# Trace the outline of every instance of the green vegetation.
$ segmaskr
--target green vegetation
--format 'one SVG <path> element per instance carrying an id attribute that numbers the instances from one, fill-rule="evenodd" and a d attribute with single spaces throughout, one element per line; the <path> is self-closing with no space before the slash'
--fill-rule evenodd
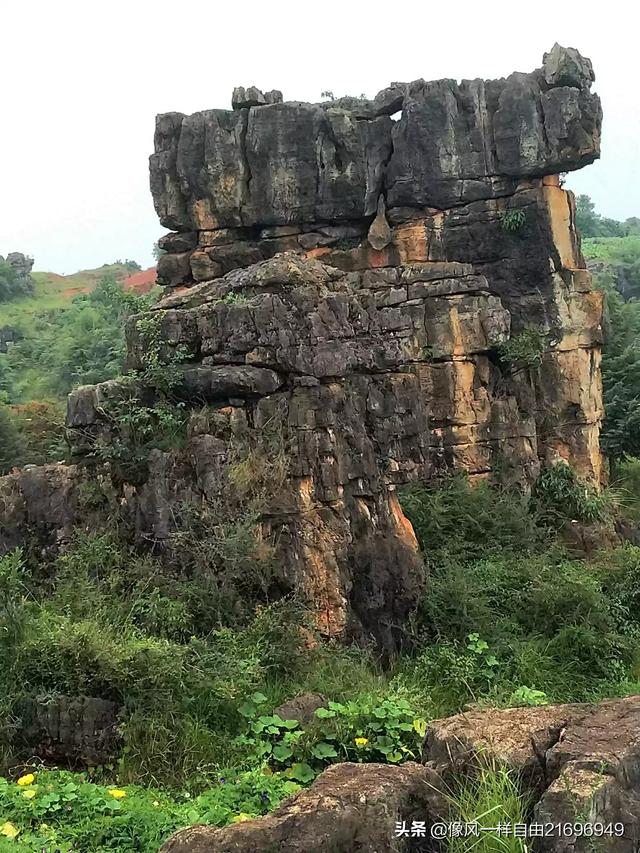
<path id="1" fill-rule="evenodd" d="M 71 298 L 65 297 L 62 291 L 40 289 L 41 281 L 33 297 L 14 300 L 2 306 L 0 326 L 8 326 L 18 333 L 16 341 L 8 345 L 7 352 L 0 352 L 0 472 L 5 473 L 11 466 L 62 460 L 66 454 L 63 436 L 64 400 L 70 390 L 78 385 L 95 383 L 116 377 L 122 372 L 125 350 L 124 328 L 127 318 L 148 306 L 153 298 L 123 291 L 112 274 L 89 279 L 91 291 Z M 113 269 L 127 269 L 120 264 Z"/>
<path id="2" fill-rule="evenodd" d="M 36 850 L 81 851 L 156 851 L 164 839 L 175 829 L 193 823 L 220 825 L 267 813 L 298 788 L 297 784 L 279 773 L 266 775 L 258 771 L 246 772 L 218 779 L 213 786 L 192 797 L 188 791 L 171 793 L 132 785 L 120 788 L 92 783 L 83 775 L 60 771 L 39 770 L 20 777 L 16 783 L 0 778 L 0 815 L 11 815 L 11 821 L 0 820 L 0 851 L 32 853 Z"/>
<path id="3" fill-rule="evenodd" d="M 121 370 L 125 352 L 124 325 L 127 317 L 141 310 L 148 303 L 148 299 L 122 290 L 113 278 L 102 278 L 90 294 L 78 296 L 64 307 L 26 316 L 18 326 L 22 338 L 10 345 L 7 352 L 0 354 L 0 387 L 11 404 L 66 396 L 74 386 L 99 382 L 117 375 Z"/>
<path id="4" fill-rule="evenodd" d="M 502 215 L 502 226 L 504 231 L 508 233 L 516 233 L 522 230 L 526 224 L 527 218 L 526 210 L 522 208 L 508 209 Z"/>
<path id="5" fill-rule="evenodd" d="M 0 257 L 0 303 L 6 302 L 15 298 L 30 295 L 32 288 L 32 284 L 30 280 L 23 280 L 11 264 Z"/>
<path id="6" fill-rule="evenodd" d="M 526 329 L 512 337 L 499 347 L 498 355 L 502 364 L 514 371 L 528 367 L 533 367 L 540 364 L 545 347 L 545 336 L 535 329 Z"/>
<path id="7" fill-rule="evenodd" d="M 489 764 L 481 767 L 477 775 L 464 779 L 456 791 L 452 792 L 448 797 L 453 819 L 465 825 L 476 824 L 480 826 L 513 825 L 527 824 L 529 817 L 526 798 L 522 796 L 517 779 L 506 769 L 496 765 Z M 528 847 L 524 839 L 488 832 L 481 832 L 477 838 L 454 837 L 448 840 L 447 849 L 448 853 L 520 853 L 527 853 Z"/>
<path id="8" fill-rule="evenodd" d="M 554 532 L 578 518 L 607 520 L 613 494 L 593 511 L 592 492 L 563 468 L 529 499 L 482 483 L 472 488 L 461 476 L 442 482 L 439 488 L 411 487 L 401 498 L 425 551 L 432 577 L 413 624 L 413 648 L 384 670 L 372 652 L 318 640 L 300 603 L 282 597 L 270 580 L 272 553 L 263 551 L 254 526 L 232 531 L 214 503 L 200 529 L 189 523 L 176 538 L 178 559 L 167 562 L 137 552 L 120 538 L 117 526 L 101 534 L 78 531 L 70 549 L 48 566 L 35 554 L 15 552 L 0 562 L 0 695 L 5 774 L 20 763 L 20 745 L 13 735 L 16 710 L 23 699 L 78 694 L 113 699 L 121 708 L 118 752 L 113 762 L 76 775 L 31 768 L 38 775 L 28 802 L 11 776 L 0 790 L 0 817 L 20 832 L 7 849 L 39 843 L 45 822 L 50 844 L 75 846 L 92 853 L 115 849 L 153 851 L 172 829 L 198 820 L 221 825 L 269 810 L 297 785 L 307 785 L 327 765 L 340 760 L 399 762 L 418 755 L 427 722 L 469 705 L 533 705 L 551 701 L 579 701 L 637 692 L 640 687 L 640 548 L 626 545 L 586 560 L 570 552 Z M 265 495 L 279 437 L 240 452 L 227 488 L 237 490 L 228 500 L 237 513 L 251 515 Z M 500 770 L 452 793 L 464 815 L 498 807 L 515 820 L 517 801 L 511 778 Z M 307 721 L 283 719 L 273 711 L 283 700 L 306 690 L 322 692 L 330 701 Z M 638 507 L 636 469 L 628 471 L 625 507 Z M 126 792 L 120 799 L 108 793 L 112 788 Z"/>
<path id="9" fill-rule="evenodd" d="M 591 238 L 607 237 L 618 238 L 630 235 L 640 235 L 640 220 L 636 217 L 631 217 L 624 222 L 620 222 L 609 218 L 603 217 L 595 211 L 595 206 L 589 196 L 583 194 L 576 197 L 576 224 L 580 232 L 584 237 Z"/>
<path id="10" fill-rule="evenodd" d="M 640 223 L 635 218 L 624 223 L 617 223 L 627 236 L 605 237 L 583 240 L 583 253 L 594 269 L 596 285 L 605 292 L 605 335 L 602 364 L 605 416 L 600 444 L 612 461 L 640 456 L 640 300 Z"/>
<path id="11" fill-rule="evenodd" d="M 428 722 L 470 706 L 533 706 L 551 702 L 589 701 L 640 692 L 640 548 L 628 544 L 586 556 L 572 549 L 567 532 L 584 525 L 610 532 L 622 515 L 633 526 L 640 520 L 640 449 L 640 306 L 631 292 L 639 238 L 630 234 L 583 241 L 597 259 L 608 312 L 603 367 L 606 409 L 603 443 L 613 462 L 613 487 L 600 495 L 563 463 L 544 471 L 530 497 L 484 482 L 472 486 L 461 476 L 431 485 L 415 484 L 403 490 L 400 501 L 416 532 L 429 570 L 429 583 L 413 619 L 402 655 L 384 666 L 374 651 L 321 640 L 303 604 L 290 595 L 273 546 L 262 538 L 260 519 L 289 474 L 287 441 L 274 425 L 230 439 L 228 416 L 205 406 L 192 416 L 205 433 L 226 439 L 230 455 L 217 498 L 177 508 L 175 533 L 151 550 L 134 547 L 120 520 L 116 502 L 98 480 L 88 483 L 80 499 L 107 520 L 101 530 L 78 529 L 57 558 L 27 546 L 0 559 L 0 851 L 154 851 L 173 830 L 199 821 L 221 826 L 267 812 L 335 761 L 398 763 L 418 756 Z M 187 418 L 177 390 L 183 352 L 162 358 L 157 318 L 138 322 L 146 353 L 139 370 L 122 376 L 125 321 L 147 304 L 105 276 L 73 299 L 50 292 L 44 311 L 27 298 L 5 303 L 22 337 L 0 356 L 0 471 L 20 462 L 63 458 L 61 397 L 75 384 L 119 377 L 122 391 L 104 405 L 110 440 L 97 436 L 90 451 L 126 481 L 143 480 L 149 448 L 182 447 Z M 19 734 L 22 705 L 78 695 L 112 700 L 119 708 L 116 750 L 103 763 L 79 773 L 35 763 Z M 488 765 L 450 790 L 451 813 L 466 823 L 524 823 L 529 810 L 515 779 L 502 767 Z M 512 372 L 538 366 L 546 341 L 531 329 L 513 337 L 497 353 L 503 368 Z M 277 711 L 283 701 L 306 691 L 321 692 L 328 701 L 306 719 L 284 719 Z M 484 834 L 475 850 L 525 851 L 519 839 Z M 503 227 L 514 234 L 526 226 L 525 213 L 506 212 Z M 451 839 L 448 850 L 467 850 L 468 839 Z M 592 211 L 599 229 L 611 227 Z"/>

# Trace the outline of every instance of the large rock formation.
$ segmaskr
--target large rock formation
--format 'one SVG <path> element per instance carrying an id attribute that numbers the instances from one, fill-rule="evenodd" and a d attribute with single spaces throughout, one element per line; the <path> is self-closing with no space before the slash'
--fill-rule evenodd
<path id="1" fill-rule="evenodd" d="M 501 80 L 394 84 L 371 101 L 347 99 L 319 104 L 281 103 L 279 93 L 236 89 L 233 109 L 158 116 L 150 183 L 161 223 L 175 230 L 160 240 L 159 280 L 171 288 L 154 310 L 164 355 L 181 352 L 179 393 L 189 408 L 204 406 L 216 418 L 192 415 L 185 451 L 153 452 L 141 481 L 110 485 L 139 542 L 167 542 L 179 505 L 223 497 L 232 441 L 276 425 L 287 436 L 289 479 L 262 516 L 262 533 L 279 547 L 280 588 L 302 590 L 315 611 L 318 628 L 328 635 L 372 635 L 391 650 L 422 586 L 415 536 L 398 503 L 397 487 L 459 468 L 476 477 L 498 476 L 528 489 L 542 466 L 564 458 L 596 483 L 602 476 L 598 437 L 602 408 L 600 380 L 601 298 L 591 287 L 575 231 L 573 196 L 562 189 L 557 173 L 586 165 L 599 155 L 601 113 L 589 60 L 556 44 L 537 71 Z M 18 472 L 0 483 L 5 515 L 0 548 L 18 543 L 26 526 L 62 543 L 84 514 L 78 495 L 86 471 L 58 467 Z M 104 405 L 123 393 L 119 383 L 108 383 L 71 394 L 68 421 L 76 450 L 83 453 L 112 429 Z M 128 330 L 130 366 L 141 366 L 148 341 L 134 322 Z"/>
<path id="2" fill-rule="evenodd" d="M 16 275 L 22 293 L 28 293 L 33 290 L 34 284 L 31 274 L 34 263 L 33 259 L 19 252 L 12 252 L 7 255 L 6 261 L 13 269 Z M 5 261 L 4 257 L 0 256 L 0 261 Z"/>

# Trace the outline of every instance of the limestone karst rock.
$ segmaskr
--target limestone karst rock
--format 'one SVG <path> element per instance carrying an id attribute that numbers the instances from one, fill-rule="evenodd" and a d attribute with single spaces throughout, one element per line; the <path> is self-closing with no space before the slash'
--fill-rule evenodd
<path id="1" fill-rule="evenodd" d="M 9 252 L 5 261 L 14 269 L 21 286 L 21 292 L 28 293 L 33 291 L 34 283 L 31 273 L 34 264 L 34 260 L 20 252 Z M 0 254 L 0 262 L 5 260 Z"/>
<path id="2" fill-rule="evenodd" d="M 179 394 L 193 413 L 184 451 L 152 451 L 144 481 L 112 485 L 138 542 L 159 544 L 169 540 L 178 505 L 219 497 L 233 436 L 257 434 L 275 421 L 286 435 L 289 461 L 288 483 L 262 517 L 262 533 L 278 547 L 279 588 L 302 590 L 315 613 L 318 628 L 329 636 L 372 636 L 391 652 L 419 595 L 423 579 L 415 536 L 398 503 L 398 487 L 452 470 L 466 470 L 474 479 L 495 475 L 529 489 L 543 466 L 564 458 L 592 482 L 603 478 L 598 439 L 602 408 L 600 375 L 601 295 L 594 291 L 580 251 L 573 197 L 561 187 L 558 174 L 590 163 L 599 155 L 601 112 L 589 60 L 556 44 L 537 71 L 496 80 L 395 83 L 369 101 L 350 98 L 318 104 L 268 102 L 259 90 L 236 91 L 233 109 L 159 115 L 150 165 L 152 195 L 162 224 L 175 230 L 161 239 L 158 279 L 170 288 L 154 310 L 164 353 L 183 351 Z M 84 514 L 78 491 L 87 471 L 56 466 L 16 473 L 0 481 L 3 513 L 0 549 L 17 545 L 27 528 L 62 544 Z M 116 382 L 72 392 L 67 421 L 77 453 L 87 453 L 96 437 L 110 434 L 102 403 L 121 393 Z M 509 362 L 507 343 L 526 332 L 541 344 L 528 361 Z M 128 328 L 129 365 L 139 367 L 146 343 L 135 322 Z M 204 403 L 218 418 L 216 430 L 197 411 Z"/>

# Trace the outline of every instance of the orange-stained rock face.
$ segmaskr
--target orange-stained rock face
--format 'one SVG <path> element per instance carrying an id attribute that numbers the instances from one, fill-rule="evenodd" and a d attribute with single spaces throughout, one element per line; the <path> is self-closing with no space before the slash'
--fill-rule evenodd
<path id="1" fill-rule="evenodd" d="M 169 289 L 155 309 L 164 356 L 180 351 L 178 393 L 191 414 L 186 449 L 151 454 L 145 481 L 111 485 L 138 542 L 166 548 L 180 504 L 224 499 L 223 486 L 237 439 L 253 444 L 274 424 L 287 442 L 287 473 L 280 483 L 274 459 L 274 492 L 260 517 L 260 529 L 277 554 L 276 590 L 303 594 L 320 630 L 330 636 L 373 638 L 391 655 L 423 587 L 423 571 L 411 526 L 402 513 L 398 494 L 403 485 L 463 469 L 473 481 L 495 477 L 528 491 L 543 467 L 566 459 L 586 478 L 600 484 L 604 475 L 598 440 L 602 411 L 600 368 L 602 296 L 594 291 L 578 247 L 573 196 L 561 187 L 557 173 L 589 163 L 598 155 L 601 114 L 589 64 L 574 51 L 555 47 L 538 71 L 501 80 L 401 84 L 372 102 L 311 104 L 277 102 L 159 117 L 151 166 L 152 193 L 161 221 L 176 232 L 163 236 L 157 279 Z M 51 546 L 83 516 L 76 496 L 83 470 L 15 474 L 1 483 L 0 552 L 21 543 L 29 523 Z M 79 458 L 111 433 L 103 405 L 124 392 L 118 382 L 73 391 L 69 401 L 68 432 Z M 142 365 L 146 343 L 134 321 L 128 330 L 129 365 Z M 394 123 L 386 112 L 400 103 L 401 117 Z"/>

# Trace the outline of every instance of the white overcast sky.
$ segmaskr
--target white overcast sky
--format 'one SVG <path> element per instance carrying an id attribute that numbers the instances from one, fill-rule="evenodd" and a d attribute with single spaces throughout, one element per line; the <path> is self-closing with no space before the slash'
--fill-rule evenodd
<path id="1" fill-rule="evenodd" d="M 640 3 L 626 2 L 479 2 L 384 2 L 352 0 L 238 2 L 142 0 L 83 0 L 0 0 L 0 255 L 15 250 L 34 255 L 37 269 L 68 273 L 126 257 L 150 266 L 152 245 L 161 233 L 148 190 L 148 156 L 152 150 L 155 114 L 172 110 L 190 112 L 214 107 L 229 108 L 234 85 L 281 89 L 288 100 L 319 100 L 322 91 L 372 96 L 391 81 L 416 79 L 498 77 L 539 67 L 544 53 L 556 42 L 575 47 L 592 59 L 605 115 L 601 161 L 569 176 L 568 187 L 591 195 L 600 213 L 619 219 L 640 214 L 640 78 L 638 74 Z"/>

